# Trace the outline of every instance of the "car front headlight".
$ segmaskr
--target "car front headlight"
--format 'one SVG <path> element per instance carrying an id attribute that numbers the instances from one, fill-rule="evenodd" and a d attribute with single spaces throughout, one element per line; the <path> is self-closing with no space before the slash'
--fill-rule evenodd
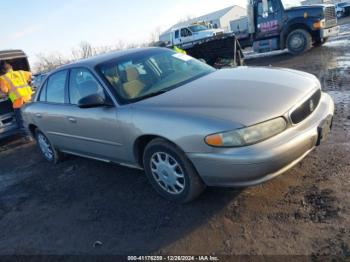
<path id="1" fill-rule="evenodd" d="M 252 126 L 227 132 L 219 133 L 207 136 L 205 139 L 205 141 L 208 145 L 216 147 L 241 147 L 251 145 L 263 141 L 276 135 L 282 132 L 287 128 L 287 124 L 284 118 L 281 117 L 271 120 Z"/>
<path id="2" fill-rule="evenodd" d="M 314 23 L 313 25 L 314 29 L 320 29 L 324 28 L 326 23 L 325 19 L 323 19 L 319 21 Z"/>

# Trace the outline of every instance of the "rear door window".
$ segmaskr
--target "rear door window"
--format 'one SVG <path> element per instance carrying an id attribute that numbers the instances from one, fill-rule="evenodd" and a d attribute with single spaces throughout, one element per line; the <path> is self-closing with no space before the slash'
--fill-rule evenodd
<path id="1" fill-rule="evenodd" d="M 65 103 L 65 90 L 67 78 L 67 74 L 68 72 L 69 71 L 65 70 L 56 73 L 51 76 L 48 80 L 46 88 L 46 101 L 50 103 Z"/>

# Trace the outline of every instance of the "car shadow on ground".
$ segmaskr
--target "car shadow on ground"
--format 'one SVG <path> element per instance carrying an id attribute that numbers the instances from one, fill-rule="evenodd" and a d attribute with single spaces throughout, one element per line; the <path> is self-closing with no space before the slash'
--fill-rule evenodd
<path id="1" fill-rule="evenodd" d="M 294 55 L 291 54 L 285 51 L 276 51 L 278 52 L 273 52 L 266 54 L 260 54 L 248 55 L 245 59 L 245 65 L 250 66 L 259 66 L 257 65 L 263 66 L 261 65 L 267 66 L 274 62 L 288 61 L 294 58 Z"/>
<path id="2" fill-rule="evenodd" d="M 193 231 L 209 221 L 232 201 L 240 195 L 241 190 L 209 188 L 200 198 L 193 202 L 185 205 L 175 204 L 164 200 L 156 194 L 149 184 L 141 171 L 76 157 L 70 157 L 58 165 L 52 165 L 45 162 L 33 145 L 22 149 L 20 154 L 31 155 L 31 160 L 23 160 L 16 168 L 15 176 L 21 177 L 21 173 L 28 175 L 28 171 L 35 168 L 35 172 L 29 176 L 25 176 L 21 182 L 0 192 L 0 228 L 4 229 L 0 237 L 0 253 L 33 254 L 141 254 L 160 251 L 172 243 L 187 236 Z M 0 176 L 7 174 L 11 171 L 9 162 L 19 156 L 19 152 L 12 152 L 0 158 L 0 165 L 4 167 L 0 171 Z"/>
<path id="3" fill-rule="evenodd" d="M 1 139 L 0 140 L 0 153 L 8 150 L 11 149 L 15 148 L 24 144 L 24 140 L 22 139 L 20 135 L 16 135 Z"/>

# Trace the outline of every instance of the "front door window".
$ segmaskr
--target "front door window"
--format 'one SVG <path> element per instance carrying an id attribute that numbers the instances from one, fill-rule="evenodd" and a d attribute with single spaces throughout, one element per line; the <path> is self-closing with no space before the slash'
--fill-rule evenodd
<path id="1" fill-rule="evenodd" d="M 69 95 L 70 103 L 73 104 L 77 105 L 80 99 L 81 99 L 90 95 L 97 94 L 102 97 L 105 98 L 105 94 L 103 89 L 92 74 L 86 69 L 82 68 L 78 69 L 72 69 L 70 74 L 69 89 Z"/>

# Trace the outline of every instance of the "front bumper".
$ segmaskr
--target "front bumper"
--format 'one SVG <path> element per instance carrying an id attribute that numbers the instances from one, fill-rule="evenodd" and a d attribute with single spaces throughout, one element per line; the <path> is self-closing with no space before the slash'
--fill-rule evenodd
<path id="1" fill-rule="evenodd" d="M 329 123 L 334 114 L 334 103 L 332 99 L 328 94 L 322 93 L 322 97 L 319 105 L 315 111 L 308 118 L 298 125 L 290 127 L 282 133 L 261 143 L 254 145 L 240 148 L 214 149 L 212 153 L 189 153 L 187 154 L 205 183 L 209 186 L 242 187 L 257 185 L 272 179 L 288 170 L 298 163 L 312 151 L 320 141 L 320 127 L 325 124 L 325 119 Z"/>
<path id="2" fill-rule="evenodd" d="M 1 115 L 0 118 L 0 139 L 2 139 L 8 137 L 17 133 L 19 133 L 19 131 L 18 126 L 13 113 L 8 113 L 10 114 Z"/>
<path id="3" fill-rule="evenodd" d="M 336 36 L 338 35 L 340 31 L 340 27 L 338 26 L 333 27 L 324 29 L 322 29 L 320 30 L 320 34 L 322 39 L 324 38 L 333 37 L 331 36 Z"/>

